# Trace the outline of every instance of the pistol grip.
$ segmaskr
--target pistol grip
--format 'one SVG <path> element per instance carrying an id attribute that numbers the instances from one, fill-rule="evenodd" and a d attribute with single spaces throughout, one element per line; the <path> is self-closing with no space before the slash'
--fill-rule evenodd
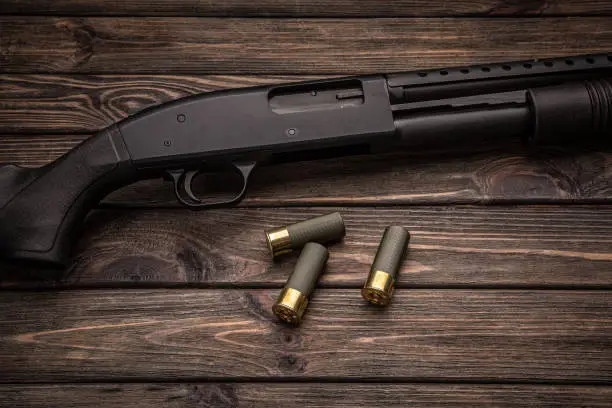
<path id="1" fill-rule="evenodd" d="M 135 173 L 121 137 L 115 126 L 111 126 L 81 144 L 58 160 L 46 166 L 36 169 L 27 169 L 12 165 L 3 166 L 0 170 L 0 256 L 61 264 L 67 263 L 72 241 L 88 211 L 105 195 L 121 186 L 132 182 Z"/>

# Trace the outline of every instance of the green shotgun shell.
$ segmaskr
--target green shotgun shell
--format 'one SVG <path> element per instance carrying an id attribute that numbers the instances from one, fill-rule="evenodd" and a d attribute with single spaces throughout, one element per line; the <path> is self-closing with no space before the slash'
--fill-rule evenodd
<path id="1" fill-rule="evenodd" d="M 299 324 L 308 304 L 308 300 L 315 287 L 317 281 L 325 266 L 328 256 L 328 252 L 326 248 L 320 244 L 311 242 L 305 245 L 298 259 L 292 274 L 285 285 L 272 309 L 274 314 L 278 316 L 283 321 L 294 324 Z"/>
<path id="2" fill-rule="evenodd" d="M 371 303 L 376 305 L 385 306 L 390 302 L 399 268 L 404 257 L 410 236 L 407 230 L 400 226 L 391 226 L 386 228 L 380 243 L 367 280 L 361 292 L 363 297 Z"/>
<path id="3" fill-rule="evenodd" d="M 336 212 L 306 220 L 301 222 L 265 231 L 268 248 L 273 258 L 289 253 L 296 249 L 300 249 L 305 245 L 310 242 L 323 244 L 341 240 L 345 234 L 345 228 L 343 220 L 340 213 Z"/>

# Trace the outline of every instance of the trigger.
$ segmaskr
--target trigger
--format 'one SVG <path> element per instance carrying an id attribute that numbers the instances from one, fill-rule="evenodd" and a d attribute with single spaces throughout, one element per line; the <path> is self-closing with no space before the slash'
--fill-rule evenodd
<path id="1" fill-rule="evenodd" d="M 200 203 L 202 201 L 193 193 L 192 188 L 192 183 L 194 178 L 198 173 L 198 171 L 187 171 L 182 179 L 182 189 L 186 194 L 189 198 L 196 202 Z"/>
<path id="2" fill-rule="evenodd" d="M 191 186 L 194 177 L 197 173 L 197 171 L 192 171 L 186 172 L 183 170 L 170 170 L 165 173 L 164 177 L 171 180 L 173 182 L 175 195 L 179 202 L 184 205 L 191 208 L 201 205 L 201 201 L 193 192 Z"/>

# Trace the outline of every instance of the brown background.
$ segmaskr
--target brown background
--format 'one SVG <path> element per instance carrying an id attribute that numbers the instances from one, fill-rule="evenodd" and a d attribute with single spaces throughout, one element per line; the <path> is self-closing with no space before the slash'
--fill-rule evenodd
<path id="1" fill-rule="evenodd" d="M 178 207 L 168 186 L 157 180 L 142 182 L 109 195 L 88 220 L 70 267 L 57 280 L 51 270 L 2 263 L 0 302 L 0 404 L 7 406 L 227 407 L 488 406 L 612 406 L 612 315 L 610 306 L 612 282 L 612 150 L 551 149 L 528 156 L 514 140 L 491 145 L 441 146 L 435 149 L 276 166 L 259 171 L 241 207 L 193 213 Z M 393 0 L 284 1 L 108 0 L 3 0 L 0 4 L 0 161 L 35 167 L 50 162 L 94 132 L 145 107 L 199 92 L 336 75 L 382 72 L 612 51 L 612 3 L 607 1 Z M 345 241 L 332 247 L 330 261 L 301 328 L 279 325 L 269 310 L 296 258 L 272 264 L 267 257 L 262 230 L 334 210 L 342 211 L 348 227 Z M 383 228 L 395 223 L 407 226 L 413 237 L 392 306 L 384 310 L 368 307 L 358 295 Z"/>

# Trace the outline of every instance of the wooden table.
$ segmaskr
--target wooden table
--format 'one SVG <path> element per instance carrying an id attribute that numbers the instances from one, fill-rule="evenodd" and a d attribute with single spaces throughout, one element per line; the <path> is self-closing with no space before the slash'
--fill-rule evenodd
<path id="1" fill-rule="evenodd" d="M 168 186 L 157 180 L 139 183 L 111 194 L 89 218 L 70 267 L 56 280 L 50 270 L 3 263 L 0 299 L 0 404 L 4 406 L 228 407 L 493 406 L 612 406 L 612 353 L 612 151 L 552 149 L 528 156 L 516 142 L 501 140 L 497 145 L 461 146 L 277 166 L 259 171 L 241 207 L 195 213 L 179 208 Z M 607 1 L 395 0 L 386 1 L 248 0 L 129 0 L 3 0 L 0 5 L 0 160 L 33 167 L 48 163 L 96 131 L 147 106 L 206 91 L 332 75 L 397 71 L 453 65 L 612 51 L 612 3 Z M 269 310 L 296 258 L 270 263 L 262 230 L 334 210 L 342 211 L 348 229 L 345 241 L 330 248 L 329 265 L 300 328 L 279 324 Z M 388 224 L 404 224 L 413 235 L 393 304 L 385 310 L 368 306 L 358 295 L 382 231 Z"/>

